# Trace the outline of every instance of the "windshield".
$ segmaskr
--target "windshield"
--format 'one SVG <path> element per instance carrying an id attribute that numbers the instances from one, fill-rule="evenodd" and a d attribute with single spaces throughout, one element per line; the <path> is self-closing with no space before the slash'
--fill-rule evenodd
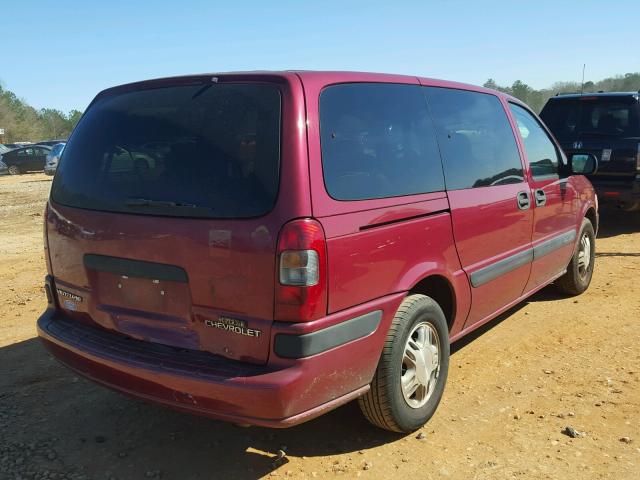
<path id="1" fill-rule="evenodd" d="M 263 215 L 271 210 L 275 202 L 278 186 L 280 147 L 280 92 L 275 86 L 255 84 L 213 84 L 172 86 L 114 94 L 98 99 L 82 118 L 64 151 L 64 156 L 52 186 L 51 200 L 60 204 L 88 209 L 157 215 L 220 218 L 245 218 Z"/>
<path id="2" fill-rule="evenodd" d="M 609 97 L 592 97 L 587 96 L 568 99 L 550 100 L 541 113 L 541 117 L 559 140 L 572 140 L 579 136 L 594 136 L 617 137 L 623 138 L 640 136 L 638 102 L 631 97 L 618 99 Z"/>
<path id="3" fill-rule="evenodd" d="M 55 156 L 60 155 L 62 151 L 64 148 L 65 144 L 59 143 L 61 144 L 56 144 L 52 149 L 50 153 L 50 156 Z"/>
<path id="4" fill-rule="evenodd" d="M 60 156 L 61 153 L 64 148 L 64 143 L 59 143 L 53 147 L 49 153 L 49 156 L 52 157 Z"/>

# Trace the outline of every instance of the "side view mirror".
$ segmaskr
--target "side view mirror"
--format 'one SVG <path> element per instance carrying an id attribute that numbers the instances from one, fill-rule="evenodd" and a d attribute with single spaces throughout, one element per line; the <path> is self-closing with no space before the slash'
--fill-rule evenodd
<path id="1" fill-rule="evenodd" d="M 573 174 L 582 175 L 587 175 L 592 174 L 596 172 L 598 168 L 598 161 L 596 157 L 592 154 L 573 154 L 570 159 L 571 171 Z"/>

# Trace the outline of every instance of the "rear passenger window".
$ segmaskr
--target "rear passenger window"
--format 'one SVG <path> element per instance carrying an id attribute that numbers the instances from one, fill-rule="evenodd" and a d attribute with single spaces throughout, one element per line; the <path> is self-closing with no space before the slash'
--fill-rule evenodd
<path id="1" fill-rule="evenodd" d="M 426 87 L 427 95 L 438 137 L 439 146 L 442 153 L 445 178 L 447 189 L 452 190 L 501 185 L 524 182 L 523 170 L 514 134 L 505 111 L 499 99 L 494 95 L 462 90 L 434 87 Z"/>
<path id="2" fill-rule="evenodd" d="M 354 83 L 328 87 L 320 95 L 320 121 L 323 173 L 326 187 L 330 196 L 338 200 L 360 200 L 417 194 L 444 190 L 444 179 L 435 135 L 421 86 L 411 85 L 372 83 Z"/>
<path id="3" fill-rule="evenodd" d="M 558 153 L 554 144 L 536 119 L 525 109 L 517 105 L 509 103 L 509 106 L 516 120 L 520 134 L 522 138 L 533 177 L 538 178 L 558 175 L 558 164 L 559 166 Z"/>

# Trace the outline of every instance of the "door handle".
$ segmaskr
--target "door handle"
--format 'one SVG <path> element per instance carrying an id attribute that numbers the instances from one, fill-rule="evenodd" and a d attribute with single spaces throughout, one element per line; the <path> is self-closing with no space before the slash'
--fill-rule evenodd
<path id="1" fill-rule="evenodd" d="M 546 203 L 546 195 L 543 189 L 538 189 L 536 190 L 535 191 L 535 202 L 537 207 L 544 206 Z"/>
<path id="2" fill-rule="evenodd" d="M 521 210 L 526 210 L 530 208 L 531 204 L 530 200 L 529 193 L 528 191 L 520 191 L 517 195 L 517 200 L 518 208 Z"/>

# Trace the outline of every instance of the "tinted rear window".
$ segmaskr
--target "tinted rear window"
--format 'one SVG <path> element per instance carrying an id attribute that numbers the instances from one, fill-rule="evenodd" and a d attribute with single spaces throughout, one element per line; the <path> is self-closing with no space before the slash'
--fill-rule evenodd
<path id="1" fill-rule="evenodd" d="M 443 173 L 436 140 L 422 88 L 416 85 L 369 83 L 353 83 L 327 87 L 320 96 L 320 121 L 323 171 L 327 191 L 334 198 L 340 200 L 359 200 L 409 195 L 444 190 Z"/>
<path id="2" fill-rule="evenodd" d="M 263 215 L 272 209 L 277 195 L 279 174 L 281 106 L 280 92 L 275 86 L 252 84 L 207 84 L 203 85 L 173 86 L 108 95 L 95 102 L 81 119 L 64 151 L 64 156 L 53 183 L 51 196 L 53 201 L 69 206 L 106 211 L 175 216 L 220 218 L 243 218 Z"/>
<path id="3" fill-rule="evenodd" d="M 581 98 L 550 100 L 539 115 L 559 140 L 571 140 L 579 136 L 610 137 L 636 137 L 640 135 L 639 116 L 640 107 L 637 101 L 630 97 L 617 99 L 613 97 L 592 97 L 586 96 Z"/>

